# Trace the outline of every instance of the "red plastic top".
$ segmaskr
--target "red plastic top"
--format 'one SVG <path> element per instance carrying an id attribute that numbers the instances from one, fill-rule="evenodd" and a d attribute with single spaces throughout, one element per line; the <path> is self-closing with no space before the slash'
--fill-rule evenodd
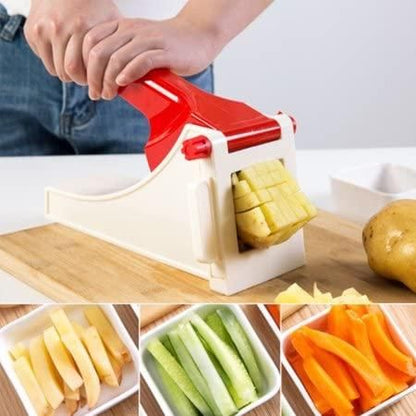
<path id="1" fill-rule="evenodd" d="M 226 99 L 212 95 L 198 88 L 182 78 L 165 69 L 153 70 L 142 78 L 127 86 L 120 89 L 120 95 L 149 119 L 151 134 L 145 149 L 149 165 L 151 170 L 155 169 L 163 160 L 175 144 L 185 124 L 191 123 L 222 131 L 225 136 L 230 137 L 228 141 L 228 151 L 232 152 L 280 138 L 280 126 L 275 120 L 264 115 L 243 103 Z"/>

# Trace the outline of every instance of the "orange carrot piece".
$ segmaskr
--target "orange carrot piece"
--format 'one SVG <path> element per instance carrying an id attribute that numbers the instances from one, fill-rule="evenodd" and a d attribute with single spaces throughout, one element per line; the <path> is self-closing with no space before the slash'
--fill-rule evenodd
<path id="1" fill-rule="evenodd" d="M 332 379 L 336 381 L 341 390 L 348 399 L 352 401 L 358 398 L 359 394 L 349 373 L 343 362 L 337 357 L 332 354 L 317 347 L 313 344 L 311 344 L 300 329 L 292 334 L 291 341 L 293 347 L 303 359 L 313 355 L 319 363 Z"/>
<path id="2" fill-rule="evenodd" d="M 397 348 L 387 334 L 386 334 L 380 321 L 375 313 L 369 313 L 363 317 L 363 321 L 365 322 L 370 340 L 373 347 L 379 354 L 383 358 L 393 367 L 413 377 L 416 376 L 416 370 L 412 358 L 401 351 Z"/>
<path id="3" fill-rule="evenodd" d="M 363 354 L 350 344 L 343 340 L 333 335 L 324 332 L 311 329 L 307 327 L 303 327 L 302 330 L 310 341 L 319 347 L 337 356 L 344 361 L 351 367 L 356 370 L 365 381 L 375 396 L 379 394 L 385 389 L 386 382 L 378 377 L 378 372 L 376 366 Z"/>
<path id="4" fill-rule="evenodd" d="M 360 393 L 359 401 L 362 412 L 365 412 L 383 402 L 393 395 L 394 393 L 391 388 L 386 389 L 381 393 L 379 395 L 375 396 L 367 384 L 358 373 L 351 369 L 351 374 L 358 389 Z"/>
<path id="5" fill-rule="evenodd" d="M 353 415 L 354 406 L 352 404 L 345 396 L 332 378 L 324 370 L 314 357 L 306 357 L 303 362 L 303 366 L 308 376 L 317 389 L 326 399 L 329 404 L 334 410 L 337 415 L 344 416 Z"/>
<path id="6" fill-rule="evenodd" d="M 308 340 L 305 336 L 301 331 L 302 330 L 297 330 L 292 334 L 290 339 L 293 347 L 295 349 L 302 359 L 304 359 L 309 356 L 313 355 L 313 350 Z"/>
<path id="7" fill-rule="evenodd" d="M 324 350 L 314 346 L 314 356 L 318 362 L 328 374 L 337 384 L 341 390 L 348 400 L 353 401 L 359 397 L 359 393 L 349 372 L 343 361 L 334 355 Z"/>
<path id="8" fill-rule="evenodd" d="M 309 378 L 303 366 L 303 361 L 299 355 L 295 359 L 291 361 L 291 364 L 298 376 L 309 395 L 314 403 L 317 409 L 321 414 L 325 414 L 331 410 L 330 406 L 323 396 L 319 392 Z"/>
<path id="9" fill-rule="evenodd" d="M 333 335 L 344 340 L 344 341 L 348 341 L 349 337 L 348 324 L 348 318 L 346 314 L 346 309 L 345 305 L 334 305 L 331 309 L 328 318 L 328 332 Z"/>
<path id="10" fill-rule="evenodd" d="M 391 395 L 396 394 L 404 390 L 407 386 L 407 384 L 403 384 L 403 382 L 393 377 L 391 377 L 384 371 L 376 357 L 376 356 L 368 336 L 367 328 L 363 320 L 353 311 L 347 311 L 350 321 L 353 345 L 375 364 L 380 372 L 380 376 L 384 377 L 391 385 Z M 388 393 L 386 390 L 386 396 Z"/>
<path id="11" fill-rule="evenodd" d="M 266 303 L 266 308 L 273 319 L 279 328 L 280 328 L 280 312 L 279 305 L 267 304 Z"/>
<path id="12" fill-rule="evenodd" d="M 393 367 L 389 364 L 382 358 L 376 353 L 376 358 L 380 368 L 385 375 L 391 383 L 392 386 L 396 394 L 397 394 L 409 387 L 409 384 L 414 378 L 400 371 Z"/>
<path id="13" fill-rule="evenodd" d="M 348 310 L 354 311 L 360 317 L 364 315 L 368 312 L 367 306 L 365 305 L 347 305 Z"/>

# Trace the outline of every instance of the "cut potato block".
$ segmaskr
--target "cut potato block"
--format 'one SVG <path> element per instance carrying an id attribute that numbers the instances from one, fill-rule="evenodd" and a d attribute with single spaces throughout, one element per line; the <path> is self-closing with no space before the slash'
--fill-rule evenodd
<path id="1" fill-rule="evenodd" d="M 270 235 L 271 231 L 267 223 L 265 216 L 260 208 L 258 207 L 243 213 L 236 214 L 236 220 L 238 229 L 249 234 L 253 236 L 253 237 L 264 238 Z"/>
<path id="2" fill-rule="evenodd" d="M 253 208 L 254 208 L 260 204 L 260 202 L 255 192 L 251 192 L 247 194 L 246 195 L 234 200 L 235 212 L 239 213 L 242 212 L 247 211 Z"/>
<path id="3" fill-rule="evenodd" d="M 50 406 L 54 409 L 58 408 L 64 400 L 64 397 L 60 381 L 57 375 L 56 370 L 47 350 L 42 336 L 38 336 L 30 341 L 29 349 L 30 357 L 34 373 Z"/>
<path id="4" fill-rule="evenodd" d="M 77 335 L 71 323 L 63 310 L 59 309 L 51 313 L 50 316 L 61 338 L 63 343 L 72 356 L 81 374 L 84 384 L 89 408 L 93 408 L 98 402 L 100 391 L 100 381 L 93 364 L 86 349 Z"/>
<path id="5" fill-rule="evenodd" d="M 109 358 L 111 364 L 113 368 L 113 370 L 117 378 L 118 385 L 121 385 L 122 379 L 122 371 L 123 365 L 118 362 L 108 351 L 106 348 L 106 351 Z"/>
<path id="6" fill-rule="evenodd" d="M 247 181 L 243 180 L 244 181 L 238 181 L 238 179 L 236 180 L 239 182 L 234 183 L 234 188 L 233 195 L 235 199 L 241 198 L 242 197 L 252 192 L 249 185 L 248 185 Z"/>
<path id="7" fill-rule="evenodd" d="M 279 293 L 275 299 L 275 303 L 284 304 L 313 304 L 311 303 L 320 304 L 367 304 L 371 303 L 368 297 L 359 293 L 355 288 L 346 289 L 340 297 L 334 297 L 330 292 L 322 293 L 319 289 L 316 283 L 314 283 L 313 295 L 310 294 L 295 283 L 290 286 L 289 288 L 284 291 Z"/>
<path id="8" fill-rule="evenodd" d="M 119 385 L 117 374 L 115 372 L 108 356 L 104 345 L 96 328 L 94 327 L 90 327 L 83 331 L 82 338 L 81 338 L 89 353 L 100 378 L 103 382 L 113 387 L 118 387 Z"/>
<path id="9" fill-rule="evenodd" d="M 84 312 L 87 320 L 90 324 L 92 326 L 96 327 L 104 344 L 116 360 L 121 363 L 119 364 L 131 362 L 132 359 L 128 350 L 101 309 L 97 306 L 91 306 L 86 308 Z"/>
<path id="10" fill-rule="evenodd" d="M 29 361 L 26 356 L 21 356 L 13 363 L 13 367 L 18 378 L 29 398 L 38 416 L 47 416 L 53 414 L 53 410 L 49 404 L 35 375 Z"/>
<path id="11" fill-rule="evenodd" d="M 58 372 L 64 381 L 69 387 L 72 390 L 77 390 L 83 385 L 83 381 L 76 368 L 74 361 L 62 342 L 57 331 L 56 331 L 55 327 L 51 327 L 45 330 L 43 335 L 45 344 L 51 358 Z"/>
<path id="12" fill-rule="evenodd" d="M 10 349 L 10 353 L 12 357 L 14 360 L 18 360 L 21 357 L 27 357 L 30 363 L 30 359 L 29 352 L 25 345 L 21 342 L 17 344 Z"/>
<path id="13" fill-rule="evenodd" d="M 236 214 L 237 229 L 239 238 L 243 243 L 256 248 L 265 248 L 275 244 L 280 244 L 288 239 L 317 215 L 316 209 L 302 192 L 291 174 L 278 159 L 255 164 L 232 175 L 234 206 Z"/>

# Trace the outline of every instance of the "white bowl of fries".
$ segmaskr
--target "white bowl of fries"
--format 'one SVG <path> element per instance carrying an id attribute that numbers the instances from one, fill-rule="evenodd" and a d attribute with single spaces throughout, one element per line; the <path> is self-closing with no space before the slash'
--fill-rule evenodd
<path id="1" fill-rule="evenodd" d="M 44 305 L 6 326 L 0 330 L 0 362 L 23 404 L 29 416 L 92 416 L 97 415 L 113 407 L 138 391 L 138 350 L 113 306 L 106 305 Z"/>

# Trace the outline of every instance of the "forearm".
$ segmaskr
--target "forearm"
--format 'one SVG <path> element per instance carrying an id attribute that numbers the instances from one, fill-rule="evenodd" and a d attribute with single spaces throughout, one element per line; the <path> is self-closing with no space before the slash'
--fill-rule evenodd
<path id="1" fill-rule="evenodd" d="M 212 0 L 208 1 L 204 0 L 189 0 L 187 4 L 181 11 L 177 17 L 183 18 L 190 22 L 203 28 L 209 33 L 209 37 L 213 39 L 219 49 L 221 49 L 236 36 L 241 32 L 265 10 L 274 0 Z"/>

